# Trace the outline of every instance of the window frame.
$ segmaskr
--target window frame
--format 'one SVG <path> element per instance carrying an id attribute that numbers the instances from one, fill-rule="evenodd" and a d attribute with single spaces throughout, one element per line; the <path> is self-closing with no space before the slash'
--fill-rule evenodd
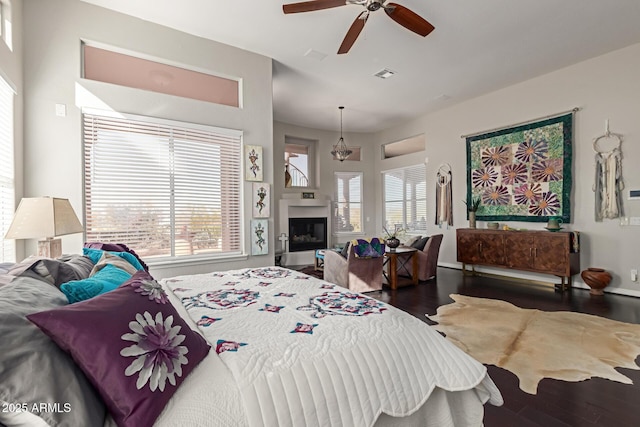
<path id="1" fill-rule="evenodd" d="M 426 187 L 427 183 L 426 166 L 423 162 L 419 164 L 383 171 L 381 172 L 382 176 L 383 203 L 382 222 L 383 226 L 394 228 L 399 226 L 408 234 L 415 235 L 422 234 L 427 232 L 427 194 Z M 387 200 L 387 184 L 386 179 L 387 175 L 402 173 L 402 200 L 395 200 L 391 201 Z M 424 197 L 413 199 L 407 197 L 407 174 L 421 174 L 420 177 L 424 177 Z M 402 203 L 402 224 L 395 223 L 387 225 L 388 208 L 387 203 Z M 408 227 L 409 223 L 408 218 L 409 214 L 408 203 L 414 203 L 416 206 L 413 212 L 416 216 L 415 222 L 422 222 L 416 218 L 419 211 L 424 211 L 424 227 Z M 424 202 L 424 206 L 418 206 L 419 202 Z M 417 181 L 415 185 L 419 185 L 421 181 Z"/>
<path id="2" fill-rule="evenodd" d="M 83 107 L 82 113 L 83 137 L 83 170 L 85 174 L 83 185 L 84 201 L 84 221 L 86 229 L 85 235 L 88 240 L 92 238 L 89 229 L 88 213 L 87 180 L 89 166 L 87 165 L 88 157 L 86 150 L 88 146 L 85 135 L 85 115 L 99 116 L 105 118 L 114 118 L 127 121 L 142 122 L 152 126 L 174 129 L 187 129 L 196 132 L 205 132 L 212 133 L 224 138 L 235 138 L 232 155 L 237 161 L 237 175 L 233 181 L 233 187 L 237 187 L 237 198 L 232 198 L 238 202 L 235 208 L 237 217 L 232 228 L 238 229 L 225 233 L 229 235 L 235 234 L 235 238 L 228 244 L 232 246 L 237 245 L 238 249 L 221 252 L 208 252 L 201 254 L 191 254 L 181 255 L 176 253 L 177 232 L 175 228 L 176 222 L 175 207 L 176 199 L 175 186 L 173 175 L 169 179 L 171 183 L 168 189 L 170 202 L 165 210 L 169 218 L 169 227 L 171 227 L 169 249 L 171 255 L 154 256 L 146 259 L 147 264 L 154 266 L 195 264 L 206 261 L 227 260 L 235 258 L 246 258 L 246 254 L 243 229 L 244 217 L 244 199 L 243 195 L 244 185 L 242 167 L 243 131 L 153 117 L 107 111 Z M 185 138 L 171 137 L 176 141 L 183 141 Z M 172 168 L 168 174 L 172 175 L 176 171 Z M 132 249 L 136 249 L 135 245 L 131 245 Z M 225 203 L 223 198 L 222 204 L 224 207 Z"/>
<path id="3" fill-rule="evenodd" d="M 15 210 L 15 187 L 16 183 L 15 166 L 15 125 L 15 91 L 7 81 L 0 75 L 0 104 L 3 108 L 0 110 L 7 112 L 6 118 L 3 114 L 0 114 L 0 125 L 5 124 L 7 125 L 6 133 L 0 126 L 0 165 L 2 166 L 0 172 L 0 233 L 3 238 L 11 224 Z M 4 239 L 0 248 L 0 262 L 17 262 L 16 242 L 12 239 Z"/>
<path id="4" fill-rule="evenodd" d="M 334 171 L 334 205 L 332 222 L 333 224 L 333 234 L 337 236 L 354 235 L 360 235 L 364 233 L 363 203 L 364 205 L 363 196 L 364 174 L 362 171 L 351 172 L 343 171 Z M 345 203 L 349 204 L 349 210 L 352 211 L 351 206 L 352 204 L 359 205 L 359 215 L 360 231 L 342 231 L 338 230 L 338 214 L 340 207 L 340 203 Z M 340 202 L 340 197 L 338 194 L 338 180 L 342 177 L 347 177 L 345 176 L 358 177 L 359 179 L 359 201 L 353 203 L 351 200 L 344 202 Z"/>

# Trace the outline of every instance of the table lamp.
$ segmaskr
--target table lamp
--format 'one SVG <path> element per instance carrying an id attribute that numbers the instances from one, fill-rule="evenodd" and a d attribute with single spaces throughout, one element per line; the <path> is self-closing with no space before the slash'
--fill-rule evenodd
<path id="1" fill-rule="evenodd" d="M 48 197 L 22 198 L 16 211 L 12 222 L 5 236 L 6 239 L 19 239 L 44 238 L 38 241 L 38 256 L 53 258 L 59 258 L 62 254 L 61 239 L 54 239 L 54 237 L 81 232 L 85 231 L 68 200 L 64 199 Z"/>

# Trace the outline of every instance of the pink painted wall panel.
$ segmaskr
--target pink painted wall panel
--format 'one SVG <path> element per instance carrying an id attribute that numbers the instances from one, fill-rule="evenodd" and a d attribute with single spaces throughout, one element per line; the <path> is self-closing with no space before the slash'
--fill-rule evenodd
<path id="1" fill-rule="evenodd" d="M 88 79 L 188 98 L 236 107 L 239 107 L 239 85 L 237 81 L 147 60 L 90 46 L 84 45 L 84 77 Z"/>

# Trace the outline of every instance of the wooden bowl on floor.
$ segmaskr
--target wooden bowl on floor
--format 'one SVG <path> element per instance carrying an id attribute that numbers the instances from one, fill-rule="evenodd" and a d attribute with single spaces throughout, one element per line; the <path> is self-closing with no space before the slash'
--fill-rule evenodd
<path id="1" fill-rule="evenodd" d="M 582 271 L 581 276 L 585 283 L 591 288 L 590 293 L 592 295 L 604 295 L 603 289 L 610 283 L 612 277 L 610 273 L 601 268 L 589 268 L 586 270 Z"/>

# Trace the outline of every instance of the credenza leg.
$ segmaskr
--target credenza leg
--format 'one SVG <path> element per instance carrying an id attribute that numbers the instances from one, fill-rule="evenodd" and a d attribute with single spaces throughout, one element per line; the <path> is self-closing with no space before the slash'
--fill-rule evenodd
<path id="1" fill-rule="evenodd" d="M 559 276 L 561 279 L 561 283 L 555 285 L 555 289 L 561 292 L 564 292 L 570 289 L 570 284 L 569 282 L 570 278 L 568 277 L 563 276 Z"/>

